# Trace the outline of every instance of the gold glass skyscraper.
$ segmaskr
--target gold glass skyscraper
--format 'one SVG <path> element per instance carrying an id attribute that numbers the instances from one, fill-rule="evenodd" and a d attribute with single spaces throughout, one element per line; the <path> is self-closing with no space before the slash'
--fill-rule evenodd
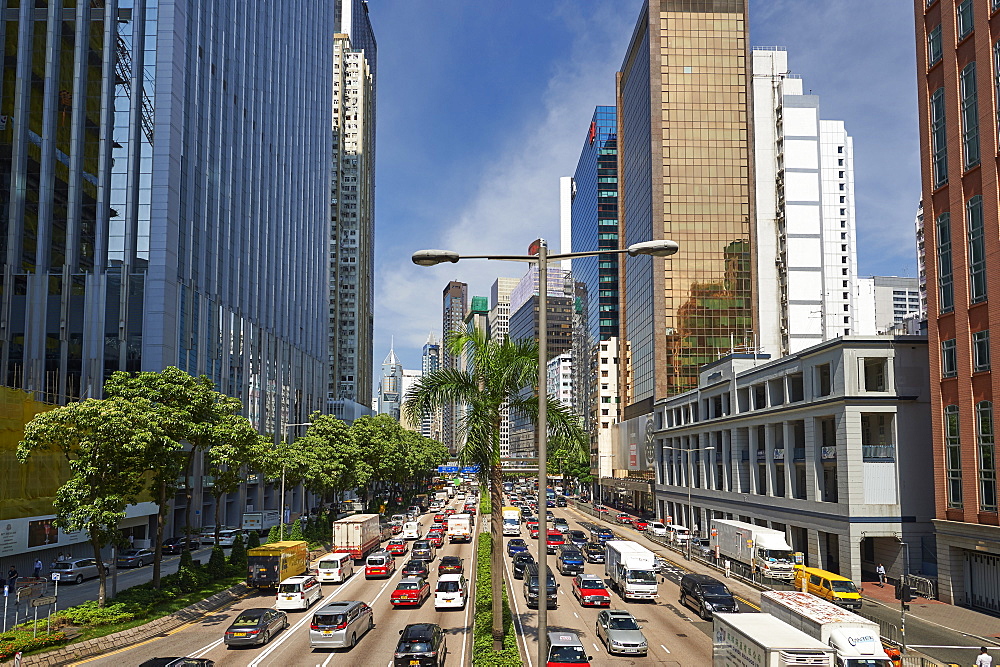
<path id="1" fill-rule="evenodd" d="M 622 263 L 622 338 L 626 345 L 623 384 L 624 419 L 650 412 L 653 401 L 697 386 L 699 368 L 735 347 L 754 344 L 752 257 L 752 155 L 748 90 L 748 18 L 746 0 L 647 0 L 636 26 L 617 82 L 620 192 L 619 218 L 621 246 L 665 237 L 679 242 L 681 252 L 667 259 L 638 256 Z"/>

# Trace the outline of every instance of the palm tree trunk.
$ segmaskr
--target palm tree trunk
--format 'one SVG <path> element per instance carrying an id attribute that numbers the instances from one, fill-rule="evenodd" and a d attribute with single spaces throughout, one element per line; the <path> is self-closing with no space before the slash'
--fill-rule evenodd
<path id="1" fill-rule="evenodd" d="M 502 465 L 498 459 L 491 467 L 490 483 L 492 547 L 491 558 L 492 612 L 493 620 L 492 625 L 495 651 L 501 651 L 503 647 L 502 589 L 504 568 L 502 530 Z"/>

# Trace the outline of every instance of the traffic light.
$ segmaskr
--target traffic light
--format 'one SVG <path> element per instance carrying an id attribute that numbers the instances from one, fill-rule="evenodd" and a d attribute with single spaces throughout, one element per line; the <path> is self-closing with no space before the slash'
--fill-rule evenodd
<path id="1" fill-rule="evenodd" d="M 895 592 L 895 598 L 904 603 L 911 602 L 914 598 L 910 585 L 903 582 L 896 583 Z"/>

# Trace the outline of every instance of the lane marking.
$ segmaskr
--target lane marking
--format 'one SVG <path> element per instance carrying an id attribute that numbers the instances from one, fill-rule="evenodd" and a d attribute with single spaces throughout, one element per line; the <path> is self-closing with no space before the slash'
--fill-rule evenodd
<path id="1" fill-rule="evenodd" d="M 200 658 L 204 654 L 216 647 L 220 645 L 224 642 L 224 637 L 215 641 L 203 648 L 195 652 L 192 657 L 196 658 Z"/>
<path id="2" fill-rule="evenodd" d="M 668 654 L 672 653 L 665 647 L 665 646 L 661 644 L 661 648 Z"/>
<path id="3" fill-rule="evenodd" d="M 521 619 L 521 612 L 519 606 L 514 590 L 513 578 L 508 561 L 505 558 L 503 576 L 508 589 L 508 601 L 513 607 L 514 611 L 513 618 L 518 630 L 518 637 L 519 643 L 523 646 L 524 654 L 527 660 L 528 667 L 532 667 L 531 655 L 529 650 L 527 638 Z"/>

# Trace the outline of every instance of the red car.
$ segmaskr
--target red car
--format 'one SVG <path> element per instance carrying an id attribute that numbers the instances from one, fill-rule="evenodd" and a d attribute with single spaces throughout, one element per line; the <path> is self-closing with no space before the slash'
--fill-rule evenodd
<path id="1" fill-rule="evenodd" d="M 648 522 L 643 519 L 637 518 L 632 521 L 632 525 L 639 531 L 645 531 L 648 527 Z"/>
<path id="2" fill-rule="evenodd" d="M 366 558 L 365 571 L 365 575 L 366 579 L 376 577 L 390 577 L 396 572 L 396 564 L 392 553 L 386 551 L 374 552 Z"/>
<path id="3" fill-rule="evenodd" d="M 402 532 L 402 524 L 398 523 L 391 523 L 390 528 L 391 534 L 395 535 Z"/>
<path id="4" fill-rule="evenodd" d="M 633 519 L 630 515 L 623 513 L 619 513 L 616 518 L 617 522 L 623 524 L 627 524 L 632 523 Z"/>
<path id="5" fill-rule="evenodd" d="M 537 524 L 533 526 L 529 527 L 530 538 L 537 539 L 539 534 L 539 528 Z"/>
<path id="6" fill-rule="evenodd" d="M 454 508 L 450 508 L 450 507 L 444 510 L 444 515 L 449 516 L 453 515 L 457 513 L 457 510 Z"/>
<path id="7" fill-rule="evenodd" d="M 445 514 L 443 513 L 436 513 L 433 520 L 436 523 L 443 523 L 445 520 Z"/>
<path id="8" fill-rule="evenodd" d="M 426 539 L 433 545 L 438 548 L 442 547 L 444 543 L 444 534 L 441 532 L 434 532 L 428 534 Z"/>
<path id="9" fill-rule="evenodd" d="M 408 542 L 404 540 L 390 540 L 385 549 L 394 556 L 405 555 L 408 550 Z"/>
<path id="10" fill-rule="evenodd" d="M 565 544 L 565 540 L 563 535 L 559 530 L 549 529 L 546 536 L 546 551 L 550 554 L 554 554 L 557 548 Z"/>
<path id="11" fill-rule="evenodd" d="M 398 582 L 396 589 L 391 593 L 390 602 L 394 607 L 401 606 L 410 606 L 419 607 L 430 595 L 430 587 L 425 579 L 418 577 L 407 577 Z"/>
<path id="12" fill-rule="evenodd" d="M 575 576 L 573 583 L 573 593 L 582 606 L 610 606 L 611 598 L 603 580 L 594 575 L 585 573 Z"/>

